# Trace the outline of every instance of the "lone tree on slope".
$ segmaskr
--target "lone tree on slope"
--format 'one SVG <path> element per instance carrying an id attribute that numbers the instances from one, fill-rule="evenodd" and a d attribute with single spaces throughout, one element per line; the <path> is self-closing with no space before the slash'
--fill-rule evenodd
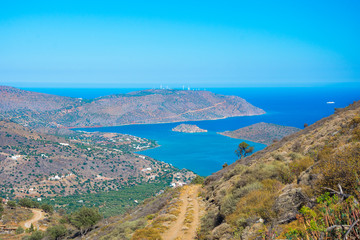
<path id="1" fill-rule="evenodd" d="M 245 142 L 243 142 L 239 144 L 237 149 L 235 150 L 235 154 L 237 155 L 239 159 L 241 159 L 253 153 L 254 149 L 254 148 L 255 147 L 251 146 Z"/>

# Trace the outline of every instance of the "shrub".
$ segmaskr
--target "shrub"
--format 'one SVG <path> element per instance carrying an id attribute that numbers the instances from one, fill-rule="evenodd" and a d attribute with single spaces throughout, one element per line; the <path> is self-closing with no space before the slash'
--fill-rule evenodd
<path id="1" fill-rule="evenodd" d="M 309 157 L 305 157 L 300 159 L 292 161 L 293 162 L 289 163 L 289 166 L 291 173 L 295 175 L 295 176 L 299 176 L 301 172 L 305 171 L 307 168 L 314 164 L 314 160 Z"/>
<path id="2" fill-rule="evenodd" d="M 117 239 L 130 240 L 131 238 L 132 233 L 138 229 L 145 227 L 146 223 L 146 221 L 142 219 L 134 221 L 126 221 L 122 223 L 117 225 L 115 229 L 110 232 L 111 233 L 101 238 L 101 240 L 108 240 Z"/>
<path id="3" fill-rule="evenodd" d="M 317 182 L 318 187 L 322 189 L 325 187 L 336 189 L 339 183 L 346 192 L 353 195 L 359 194 L 359 187 L 360 179 L 359 181 L 360 171 L 360 143 L 356 143 L 351 145 L 345 146 L 338 151 L 333 153 L 333 151 L 330 152 L 328 148 L 326 148 L 318 154 L 321 156 L 319 164 L 316 170 L 322 175 Z"/>
<path id="4" fill-rule="evenodd" d="M 161 239 L 160 231 L 154 228 L 143 228 L 145 229 L 140 229 L 135 232 L 132 237 L 132 240 L 157 240 Z"/>
<path id="5" fill-rule="evenodd" d="M 302 151 L 302 146 L 300 142 L 298 141 L 294 143 L 292 147 L 292 151 L 295 152 L 299 153 L 300 152 Z"/>
<path id="6" fill-rule="evenodd" d="M 4 206 L 3 208 L 2 203 L 0 203 L 0 217 L 1 217 L 4 210 Z"/>
<path id="7" fill-rule="evenodd" d="M 98 222 L 102 219 L 102 217 L 98 210 L 99 209 L 83 207 L 82 208 L 70 216 L 70 221 L 72 225 L 73 225 L 80 230 L 81 235 L 84 236 L 89 229 L 90 229 Z"/>
<path id="8" fill-rule="evenodd" d="M 247 194 L 237 203 L 235 212 L 227 216 L 226 220 L 233 225 L 237 226 L 240 230 L 246 226 L 248 218 L 253 217 L 262 218 L 266 221 L 270 221 L 274 218 L 275 214 L 272 208 L 277 192 L 283 187 L 282 183 L 277 180 L 273 179 L 266 179 L 261 182 L 263 188 L 256 190 L 252 191 Z"/>
<path id="9" fill-rule="evenodd" d="M 19 205 L 23 207 L 32 208 L 37 208 L 39 207 L 39 203 L 31 200 L 27 198 L 23 198 L 19 200 Z"/>
<path id="10" fill-rule="evenodd" d="M 291 153 L 290 152 L 288 156 L 292 159 L 290 160 L 297 160 L 302 158 L 302 155 L 298 153 L 292 152 Z"/>
<path id="11" fill-rule="evenodd" d="M 16 202 L 14 201 L 8 201 L 7 205 L 11 208 L 13 209 L 16 208 Z"/>
<path id="12" fill-rule="evenodd" d="M 24 237 L 23 240 L 41 240 L 44 236 L 43 232 L 39 231 L 36 231 L 34 232 L 29 236 Z"/>
<path id="13" fill-rule="evenodd" d="M 198 175 L 192 180 L 191 184 L 203 184 L 204 182 L 204 177 L 202 177 Z"/>
<path id="14" fill-rule="evenodd" d="M 275 154 L 274 157 L 275 160 L 280 161 L 285 161 L 286 160 L 284 156 L 280 154 Z"/>
<path id="15" fill-rule="evenodd" d="M 20 226 L 16 229 L 15 233 L 17 234 L 21 234 L 24 233 L 24 229 Z"/>
<path id="16" fill-rule="evenodd" d="M 233 189 L 232 193 L 234 197 L 234 198 L 238 199 L 244 196 L 248 193 L 254 190 L 257 190 L 262 188 L 262 184 L 258 181 L 257 181 L 247 184 L 247 185 L 240 188 L 237 188 Z"/>
<path id="17" fill-rule="evenodd" d="M 41 208 L 44 212 L 52 214 L 53 212 L 53 206 L 52 206 L 48 204 L 44 204 L 40 206 L 42 207 Z"/>
<path id="18" fill-rule="evenodd" d="M 229 194 L 225 196 L 222 201 L 221 204 L 220 212 L 225 215 L 228 215 L 234 212 L 236 208 L 236 200 L 232 194 Z"/>
<path id="19" fill-rule="evenodd" d="M 46 235 L 48 239 L 53 240 L 57 240 L 67 235 L 67 230 L 65 226 L 63 225 L 56 225 L 49 227 L 46 231 Z"/>
<path id="20" fill-rule="evenodd" d="M 286 237 L 286 239 L 345 239 L 346 228 L 339 227 L 335 227 L 331 230 L 327 230 L 328 228 L 336 225 L 341 226 L 349 226 L 356 221 L 360 219 L 360 208 L 359 204 L 355 204 L 353 197 L 348 198 L 346 201 L 340 201 L 336 195 L 331 197 L 329 193 L 326 193 L 317 198 L 318 205 L 312 209 L 304 206 L 300 211 L 301 214 L 297 216 L 297 221 L 285 226 L 285 230 L 280 237 L 281 238 Z M 360 234 L 359 221 L 350 231 L 347 239 L 354 239 Z"/>

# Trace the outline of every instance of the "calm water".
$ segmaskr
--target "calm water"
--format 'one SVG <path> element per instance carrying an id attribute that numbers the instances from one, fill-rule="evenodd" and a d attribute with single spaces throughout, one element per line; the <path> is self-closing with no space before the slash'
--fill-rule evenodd
<path id="1" fill-rule="evenodd" d="M 225 162 L 230 164 L 237 159 L 234 153 L 237 145 L 243 140 L 233 139 L 216 134 L 216 132 L 228 130 L 233 130 L 259 122 L 266 122 L 302 128 L 305 123 L 311 124 L 320 119 L 330 115 L 334 112 L 334 108 L 339 108 L 344 107 L 357 100 L 360 100 L 360 84 L 354 84 L 350 86 L 336 86 L 308 88 L 224 88 L 206 89 L 213 92 L 222 94 L 235 95 L 242 97 L 252 104 L 265 110 L 267 114 L 259 116 L 245 117 L 237 117 L 212 121 L 196 121 L 191 123 L 209 131 L 208 133 L 203 133 L 189 134 L 172 132 L 171 129 L 180 123 L 137 125 L 91 129 L 91 131 L 117 132 L 130 134 L 151 139 L 157 140 L 161 147 L 144 151 L 141 153 L 150 156 L 158 160 L 170 163 L 179 168 L 187 168 L 201 175 L 208 175 L 220 169 Z M 29 89 L 29 90 L 66 96 L 88 98 L 93 98 L 115 93 L 124 93 L 140 89 Z M 256 151 L 260 150 L 266 146 L 251 142 L 247 142 L 254 147 Z M 327 104 L 328 101 L 334 101 L 336 104 Z"/>

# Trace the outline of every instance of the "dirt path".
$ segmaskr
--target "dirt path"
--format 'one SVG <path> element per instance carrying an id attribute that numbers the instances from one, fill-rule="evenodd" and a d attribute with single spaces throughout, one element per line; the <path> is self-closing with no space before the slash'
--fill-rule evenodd
<path id="1" fill-rule="evenodd" d="M 44 219 L 45 215 L 45 214 L 42 210 L 36 209 L 31 209 L 31 210 L 33 213 L 33 217 L 30 219 L 22 223 L 23 227 L 26 228 L 30 228 L 31 226 L 32 223 L 34 227 L 37 227 L 37 222 L 43 219 Z"/>
<path id="2" fill-rule="evenodd" d="M 162 239 L 167 240 L 193 240 L 196 235 L 196 231 L 199 225 L 200 220 L 199 213 L 200 209 L 199 204 L 198 193 L 200 186 L 196 185 L 190 185 L 184 187 L 184 192 L 181 194 L 180 199 L 182 202 L 180 209 L 180 213 L 178 216 L 176 221 L 171 225 L 167 231 L 162 234 Z"/>

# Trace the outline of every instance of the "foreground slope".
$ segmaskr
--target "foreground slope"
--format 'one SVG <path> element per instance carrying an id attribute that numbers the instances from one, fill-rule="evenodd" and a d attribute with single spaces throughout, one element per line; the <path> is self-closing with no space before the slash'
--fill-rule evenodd
<path id="1" fill-rule="evenodd" d="M 236 162 L 207 178 L 205 183 L 207 206 L 207 213 L 202 222 L 200 239 L 231 239 L 235 237 L 245 239 L 253 239 L 261 236 L 268 239 L 277 237 L 290 239 L 305 238 L 315 239 L 320 237 L 343 238 L 352 223 L 357 224 L 356 219 L 360 219 L 358 205 L 351 205 L 353 201 L 349 198 L 349 202 L 342 202 L 341 198 L 345 199 L 352 195 L 359 200 L 360 194 L 359 180 L 360 170 L 360 102 L 356 102 L 344 109 L 337 109 L 334 114 L 317 122 L 301 131 L 287 137 L 248 157 Z M 335 209 L 341 208 L 354 209 L 349 212 L 342 210 L 341 220 L 331 222 L 338 217 Z M 332 198 L 333 190 L 347 194 Z M 326 204 L 330 215 L 324 215 L 322 204 Z M 338 224 L 348 226 L 341 231 L 336 227 L 332 226 Z M 358 230 L 352 230 L 350 237 L 359 234 Z M 329 191 L 330 195 L 321 195 Z M 360 229 L 358 224 L 355 229 Z"/>
<path id="2" fill-rule="evenodd" d="M 39 129 L 83 127 L 106 126 L 111 126 L 129 124 L 175 122 L 179 121 L 200 120 L 208 120 L 239 116 L 247 116 L 264 114 L 264 111 L 252 105 L 242 98 L 235 96 L 228 96 L 216 94 L 206 91 L 189 91 L 156 89 L 139 91 L 126 94 L 119 94 L 111 95 L 90 100 L 85 100 L 51 95 L 26 91 L 10 87 L 0 86 L 0 118 L 6 119 L 10 119 L 24 125 Z"/>

